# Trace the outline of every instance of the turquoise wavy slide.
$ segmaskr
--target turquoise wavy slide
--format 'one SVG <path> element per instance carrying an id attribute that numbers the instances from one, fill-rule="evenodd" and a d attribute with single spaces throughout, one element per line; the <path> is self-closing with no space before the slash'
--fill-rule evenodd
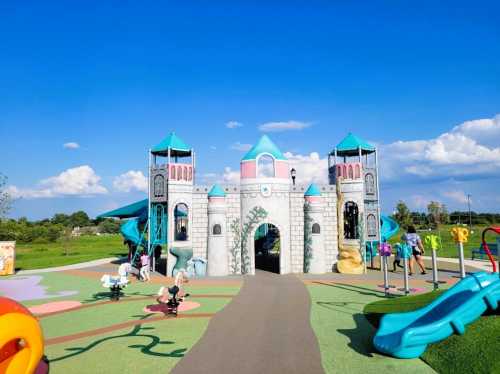
<path id="1" fill-rule="evenodd" d="M 478 272 L 468 276 L 460 281 L 427 306 L 413 312 L 388 314 L 382 317 L 380 326 L 373 340 L 375 348 L 382 353 L 399 358 L 415 358 L 424 353 L 428 345 L 445 339 L 454 333 L 461 334 L 465 333 L 465 326 L 478 318 L 489 308 L 493 310 L 498 308 L 500 300 L 500 279 L 498 273 Z"/>

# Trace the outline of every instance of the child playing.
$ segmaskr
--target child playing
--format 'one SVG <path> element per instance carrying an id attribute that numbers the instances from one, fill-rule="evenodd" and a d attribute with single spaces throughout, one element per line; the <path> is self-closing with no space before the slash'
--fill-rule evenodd
<path id="1" fill-rule="evenodd" d="M 187 273 L 185 269 L 180 269 L 176 275 L 174 281 L 174 285 L 171 287 L 161 287 L 159 291 L 159 298 L 156 300 L 161 304 L 167 304 L 175 306 L 179 305 L 178 298 L 182 299 L 189 295 L 185 293 L 183 287 L 184 283 L 190 282 L 187 276 Z M 170 294 L 172 296 L 170 299 Z"/>
<path id="2" fill-rule="evenodd" d="M 150 260 L 148 255 L 147 254 L 145 250 L 140 257 L 141 265 L 140 274 L 141 280 L 146 282 L 150 280 L 150 267 L 149 262 Z"/>
<path id="3" fill-rule="evenodd" d="M 398 242 L 395 246 L 396 250 L 395 257 L 393 264 L 393 272 L 396 272 L 396 266 L 403 268 L 402 264 L 401 266 L 402 253 L 402 249 L 400 244 Z"/>

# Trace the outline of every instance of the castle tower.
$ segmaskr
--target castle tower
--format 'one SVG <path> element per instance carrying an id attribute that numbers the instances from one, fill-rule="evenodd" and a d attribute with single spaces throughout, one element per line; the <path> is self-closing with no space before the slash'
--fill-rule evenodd
<path id="1" fill-rule="evenodd" d="M 275 272 L 288 274 L 291 270 L 290 241 L 290 208 L 289 204 L 290 188 L 290 173 L 288 160 L 268 136 L 264 135 L 248 152 L 243 158 L 240 165 L 241 171 L 240 183 L 241 191 L 241 223 L 242 259 L 241 263 L 242 273 L 254 274 L 256 265 L 256 253 L 257 255 L 257 267 L 261 267 L 263 260 L 266 266 L 272 266 Z M 269 263 L 275 261 L 274 265 Z"/>
<path id="2" fill-rule="evenodd" d="M 226 243 L 226 212 L 225 191 L 217 184 L 212 187 L 208 194 L 208 246 L 207 251 L 208 263 L 207 276 L 224 276 L 229 274 L 228 263 L 228 253 Z"/>
<path id="3" fill-rule="evenodd" d="M 195 175 L 195 155 L 193 150 L 173 132 L 150 151 L 149 183 L 150 219 L 149 241 L 153 247 L 160 245 L 165 248 L 192 249 L 191 238 L 192 206 L 192 194 Z M 169 251 L 167 261 L 167 276 L 172 275 L 173 268 L 176 262 L 176 258 Z"/>
<path id="4" fill-rule="evenodd" d="M 350 132 L 336 147 L 329 155 L 329 176 L 330 184 L 338 184 L 339 188 L 338 200 L 339 204 L 339 247 L 346 246 L 358 246 L 363 242 L 378 241 L 380 237 L 380 213 L 378 183 L 378 169 L 376 148 Z"/>
<path id="5" fill-rule="evenodd" d="M 304 264 L 305 262 L 304 272 L 321 274 L 326 272 L 325 251 L 323 235 L 321 230 L 324 230 L 323 221 L 325 206 L 320 190 L 315 184 L 311 184 L 304 195 L 305 200 L 304 211 L 305 243 Z"/>

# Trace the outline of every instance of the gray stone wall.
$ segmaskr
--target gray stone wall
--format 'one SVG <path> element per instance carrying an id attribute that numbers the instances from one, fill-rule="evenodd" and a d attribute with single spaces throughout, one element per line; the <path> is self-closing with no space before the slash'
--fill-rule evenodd
<path id="1" fill-rule="evenodd" d="M 326 185 L 324 186 L 320 186 L 325 203 L 324 220 L 324 229 L 325 263 L 326 268 L 324 272 L 332 272 L 335 264 L 338 260 L 338 228 L 337 205 L 337 200 L 336 185 Z"/>
<path id="2" fill-rule="evenodd" d="M 290 194 L 290 239 L 291 255 L 292 273 L 303 273 L 304 269 L 304 206 L 305 202 L 304 197 L 304 193 L 307 187 L 305 186 L 292 186 Z"/>
<path id="3" fill-rule="evenodd" d="M 193 255 L 195 257 L 201 257 L 207 260 L 208 232 L 208 199 L 207 195 L 209 190 L 208 186 L 194 186 L 193 191 L 193 197 L 192 202 L 193 206 L 192 225 L 191 233 L 192 237 Z"/>
<path id="4" fill-rule="evenodd" d="M 226 186 L 222 186 L 226 194 L 226 244 L 228 251 L 228 267 L 230 274 L 232 273 L 235 261 L 232 254 L 233 248 L 234 246 L 235 234 L 232 230 L 232 226 L 235 221 L 239 222 L 239 229 L 241 233 L 241 224 L 240 211 L 241 207 L 240 202 L 240 190 L 239 186 L 233 185 L 228 185 Z M 241 274 L 241 258 L 240 254 L 241 250 L 241 245 L 238 249 L 237 261 L 239 265 L 237 268 L 237 274 Z"/>

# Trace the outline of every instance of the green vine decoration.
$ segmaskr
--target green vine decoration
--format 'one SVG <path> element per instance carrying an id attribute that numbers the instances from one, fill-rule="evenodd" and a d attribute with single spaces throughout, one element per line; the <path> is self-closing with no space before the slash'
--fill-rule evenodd
<path id="1" fill-rule="evenodd" d="M 249 234 L 251 233 L 255 225 L 267 217 L 268 214 L 266 210 L 261 207 L 254 207 L 248 214 L 246 217 L 246 221 L 243 225 L 241 233 L 241 246 L 242 268 L 242 274 L 247 274 L 250 272 L 251 262 L 247 247 L 248 239 Z"/>
<path id="2" fill-rule="evenodd" d="M 233 243 L 230 252 L 232 256 L 231 261 L 231 274 L 238 274 L 240 266 L 241 250 L 241 241 L 240 222 L 239 218 L 235 218 L 230 225 L 231 230 L 233 234 Z"/>
<path id="3" fill-rule="evenodd" d="M 363 213 L 359 213 L 358 220 L 358 232 L 360 244 L 360 253 L 362 257 L 364 264 L 366 261 L 366 246 L 365 242 L 364 225 L 364 217 Z"/>
<path id="4" fill-rule="evenodd" d="M 308 273 L 310 269 L 310 264 L 313 257 L 312 238 L 312 219 L 309 213 L 309 203 L 306 203 L 304 220 L 304 273 Z"/>

